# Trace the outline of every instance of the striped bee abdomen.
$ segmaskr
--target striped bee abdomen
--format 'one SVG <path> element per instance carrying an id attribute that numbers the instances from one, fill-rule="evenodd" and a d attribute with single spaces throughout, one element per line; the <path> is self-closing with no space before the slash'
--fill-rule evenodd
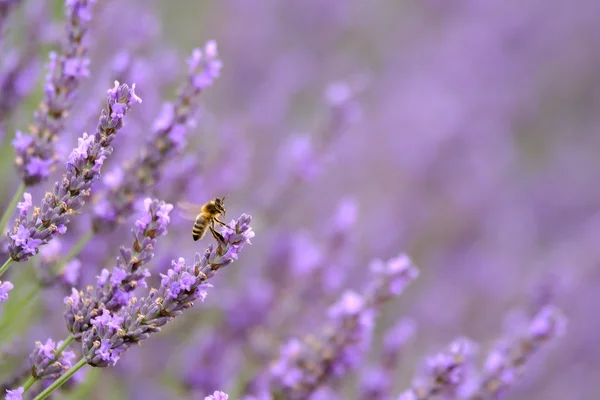
<path id="1" fill-rule="evenodd" d="M 194 241 L 196 241 L 202 238 L 205 234 L 209 224 L 209 220 L 201 215 L 200 215 L 196 218 L 192 231 L 192 233 Z"/>

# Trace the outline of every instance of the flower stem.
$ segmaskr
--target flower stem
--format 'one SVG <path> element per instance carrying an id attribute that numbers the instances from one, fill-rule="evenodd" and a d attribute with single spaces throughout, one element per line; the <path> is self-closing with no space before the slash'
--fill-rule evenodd
<path id="1" fill-rule="evenodd" d="M 33 400 L 42 400 L 47 398 L 51 394 L 65 383 L 80 369 L 86 364 L 86 360 L 83 356 L 78 362 L 63 375 L 61 376 L 48 387 L 37 396 Z"/>
<path id="2" fill-rule="evenodd" d="M 82 249 L 90 240 L 94 235 L 94 231 L 89 231 L 79 239 L 79 241 L 75 244 L 67 255 L 62 259 L 58 261 L 53 269 L 56 274 L 60 274 L 65 265 L 79 254 Z"/>
<path id="3" fill-rule="evenodd" d="M 37 379 L 32 376 L 30 376 L 28 380 L 27 380 L 23 386 L 24 390 L 24 392 L 28 391 L 33 385 L 37 380 Z"/>
<path id="4" fill-rule="evenodd" d="M 13 261 L 13 259 L 9 257 L 4 264 L 0 268 L 0 276 L 1 276 L 6 272 Z"/>
<path id="5" fill-rule="evenodd" d="M 9 205 L 4 211 L 2 216 L 0 220 L 0 234 L 3 234 L 7 223 L 9 219 L 13 213 L 16 206 L 19 200 L 24 193 L 26 186 L 22 182 L 18 189 L 15 193 Z"/>
<path id="6" fill-rule="evenodd" d="M 63 351 L 74 341 L 74 337 L 71 333 L 64 341 L 62 345 L 57 349 L 55 351 L 55 358 L 58 358 Z"/>

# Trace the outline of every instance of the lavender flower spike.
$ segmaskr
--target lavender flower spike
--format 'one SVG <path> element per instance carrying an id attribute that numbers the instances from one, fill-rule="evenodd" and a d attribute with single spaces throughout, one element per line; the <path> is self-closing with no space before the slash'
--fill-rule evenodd
<path id="1" fill-rule="evenodd" d="M 82 337 L 82 351 L 87 363 L 96 367 L 105 367 L 114 365 L 119 359 L 121 354 L 133 345 L 147 339 L 152 333 L 159 332 L 161 327 L 192 306 L 196 299 L 204 300 L 207 294 L 206 290 L 212 286 L 207 282 L 219 269 L 228 265 L 237 259 L 239 252 L 254 234 L 250 226 L 251 217 L 245 214 L 222 230 L 224 241 L 219 243 L 217 247 L 209 246 L 203 256 L 197 253 L 193 265 L 188 265 L 183 258 L 172 262 L 172 267 L 163 276 L 159 289 L 151 289 L 148 295 L 140 300 L 134 298 L 118 313 L 106 312 L 92 321 L 93 328 L 85 332 Z"/>
<path id="2" fill-rule="evenodd" d="M 206 44 L 203 52 L 199 49 L 194 50 L 193 54 L 189 61 L 189 70 L 188 81 L 182 87 L 174 103 L 165 103 L 161 113 L 155 122 L 151 136 L 132 162 L 125 163 L 120 174 L 120 182 L 112 187 L 101 199 L 95 207 L 95 217 L 93 221 L 94 231 L 112 230 L 123 218 L 131 213 L 134 200 L 144 193 L 160 179 L 164 164 L 185 148 L 185 139 L 189 126 L 193 124 L 194 115 L 198 106 L 200 95 L 218 77 L 221 66 L 221 62 L 218 58 L 216 43 L 211 41 Z"/>
<path id="3" fill-rule="evenodd" d="M 11 282 L 7 281 L 2 282 L 1 280 L 0 283 L 0 302 L 4 302 L 8 300 L 8 292 L 12 290 L 14 286 Z"/>
<path id="4" fill-rule="evenodd" d="M 84 39 L 91 19 L 90 9 L 95 0 L 65 0 L 66 14 L 66 35 L 60 55 L 51 51 L 49 56 L 48 71 L 44 88 L 44 100 L 34 114 L 34 120 L 29 134 L 17 132 L 17 139 L 13 142 L 15 149 L 15 162 L 20 176 L 26 185 L 30 186 L 38 183 L 45 179 L 50 174 L 52 165 L 58 160 L 54 149 L 56 137 L 64 131 L 64 121 L 72 107 L 76 91 L 82 78 L 89 76 L 88 66 L 90 60 L 86 57 L 87 49 Z"/>
<path id="5" fill-rule="evenodd" d="M 544 344 L 563 335 L 566 328 L 566 320 L 562 312 L 552 306 L 546 306 L 540 310 L 530 323 L 527 330 L 514 339 L 500 341 L 486 359 L 483 373 L 476 391 L 469 399 L 474 400 L 483 400 L 500 398 L 515 384 L 523 373 L 524 365 L 539 349 Z"/>
<path id="6" fill-rule="evenodd" d="M 56 356 L 56 350 L 61 347 L 62 342 L 58 342 L 56 345 L 52 339 L 48 339 L 45 344 L 38 342 L 35 343 L 35 348 L 29 358 L 31 366 L 32 377 L 38 380 L 45 380 L 56 379 L 59 377 L 70 368 L 72 367 L 72 362 L 75 358 L 75 354 L 70 351 L 62 351 L 58 358 Z"/>
<path id="7" fill-rule="evenodd" d="M 90 189 L 94 181 L 98 179 L 103 162 L 109 157 L 113 150 L 111 144 L 117 133 L 123 126 L 123 120 L 133 103 L 142 101 L 135 93 L 135 84 L 130 88 L 115 81 L 115 87 L 108 91 L 107 104 L 101 113 L 95 135 L 89 136 L 86 132 L 78 141 L 78 145 L 72 152 L 66 165 L 67 170 L 60 181 L 55 183 L 52 192 L 46 192 L 40 208 L 36 207 L 29 213 L 30 201 L 26 195 L 20 214 L 9 234 L 9 250 L 11 259 L 15 261 L 25 261 L 37 253 L 39 247 L 51 241 L 56 235 L 65 233 L 71 216 L 75 214 L 85 203 L 85 198 L 90 195 Z"/>
<path id="8" fill-rule="evenodd" d="M 318 338 L 312 335 L 307 336 L 303 341 L 292 339 L 283 347 L 280 357 L 271 367 L 271 393 L 277 393 L 288 399 L 307 399 L 322 385 L 329 381 L 341 377 L 358 366 L 369 343 L 376 312 L 383 303 L 401 294 L 404 288 L 418 276 L 418 271 L 406 255 L 402 255 L 385 263 L 377 260 L 372 265 L 372 277 L 361 294 L 351 291 L 345 292 L 337 303 L 332 306 L 329 311 L 330 324 Z"/>
<path id="9" fill-rule="evenodd" d="M 473 375 L 473 364 L 477 349 L 475 343 L 465 338 L 458 338 L 449 345 L 448 350 L 427 358 L 424 363 L 420 375 L 416 378 L 412 388 L 400 395 L 400 399 L 413 399 L 425 400 L 443 398 L 463 398 L 462 394 Z"/>
<path id="10" fill-rule="evenodd" d="M 147 198 L 144 203 L 145 209 L 144 213 L 136 222 L 136 229 L 132 230 L 134 240 L 131 248 L 121 247 L 116 267 L 110 272 L 106 269 L 102 270 L 95 287 L 88 287 L 85 292 L 78 292 L 73 288 L 73 295 L 65 299 L 67 309 L 65 316 L 68 330 L 72 333 L 76 340 L 80 340 L 82 333 L 91 328 L 94 319 L 100 315 L 103 318 L 127 305 L 132 296 L 134 290 L 139 286 L 146 287 L 145 279 L 150 276 L 149 271 L 141 267 L 150 261 L 154 255 L 153 250 L 159 237 L 167 234 L 167 226 L 170 221 L 169 212 L 173 209 L 172 205 Z"/>

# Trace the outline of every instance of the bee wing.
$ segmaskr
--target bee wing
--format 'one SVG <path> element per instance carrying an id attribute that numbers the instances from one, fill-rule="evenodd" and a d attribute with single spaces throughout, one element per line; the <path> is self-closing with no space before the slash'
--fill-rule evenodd
<path id="1" fill-rule="evenodd" d="M 195 221 L 197 216 L 201 211 L 202 205 L 186 202 L 178 202 L 177 204 L 179 212 L 182 218 L 192 221 Z"/>

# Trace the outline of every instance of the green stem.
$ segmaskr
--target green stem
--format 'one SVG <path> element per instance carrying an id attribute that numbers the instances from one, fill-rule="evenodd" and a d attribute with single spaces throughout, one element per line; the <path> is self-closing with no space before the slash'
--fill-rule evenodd
<path id="1" fill-rule="evenodd" d="M 37 379 L 32 376 L 30 376 L 28 380 L 27 380 L 23 386 L 24 390 L 24 392 L 27 392 L 33 385 L 37 380 Z"/>
<path id="2" fill-rule="evenodd" d="M 34 398 L 34 400 L 42 400 L 47 398 L 51 394 L 65 383 L 81 368 L 87 364 L 84 356 L 71 368 L 63 375 L 61 376 L 55 381 L 47 388 Z"/>
<path id="3" fill-rule="evenodd" d="M 0 220 L 0 234 L 3 234 L 7 223 L 10 217 L 11 217 L 18 202 L 24 193 L 26 186 L 22 182 L 18 189 L 15 193 L 9 205 L 4 211 L 1 219 Z"/>
<path id="4" fill-rule="evenodd" d="M 73 342 L 75 338 L 74 337 L 71 333 L 64 341 L 62 345 L 57 349 L 55 351 L 55 359 L 59 357 L 62 352 Z"/>
<path id="5" fill-rule="evenodd" d="M 72 248 L 68 254 L 62 259 L 58 261 L 54 268 L 54 273 L 59 274 L 66 264 L 77 256 L 85 245 L 91 240 L 94 235 L 94 231 L 90 231 L 83 235 L 79 240 Z"/>
<path id="6" fill-rule="evenodd" d="M 0 276 L 1 276 L 6 272 L 13 261 L 13 259 L 9 257 L 4 264 L 0 268 Z"/>

